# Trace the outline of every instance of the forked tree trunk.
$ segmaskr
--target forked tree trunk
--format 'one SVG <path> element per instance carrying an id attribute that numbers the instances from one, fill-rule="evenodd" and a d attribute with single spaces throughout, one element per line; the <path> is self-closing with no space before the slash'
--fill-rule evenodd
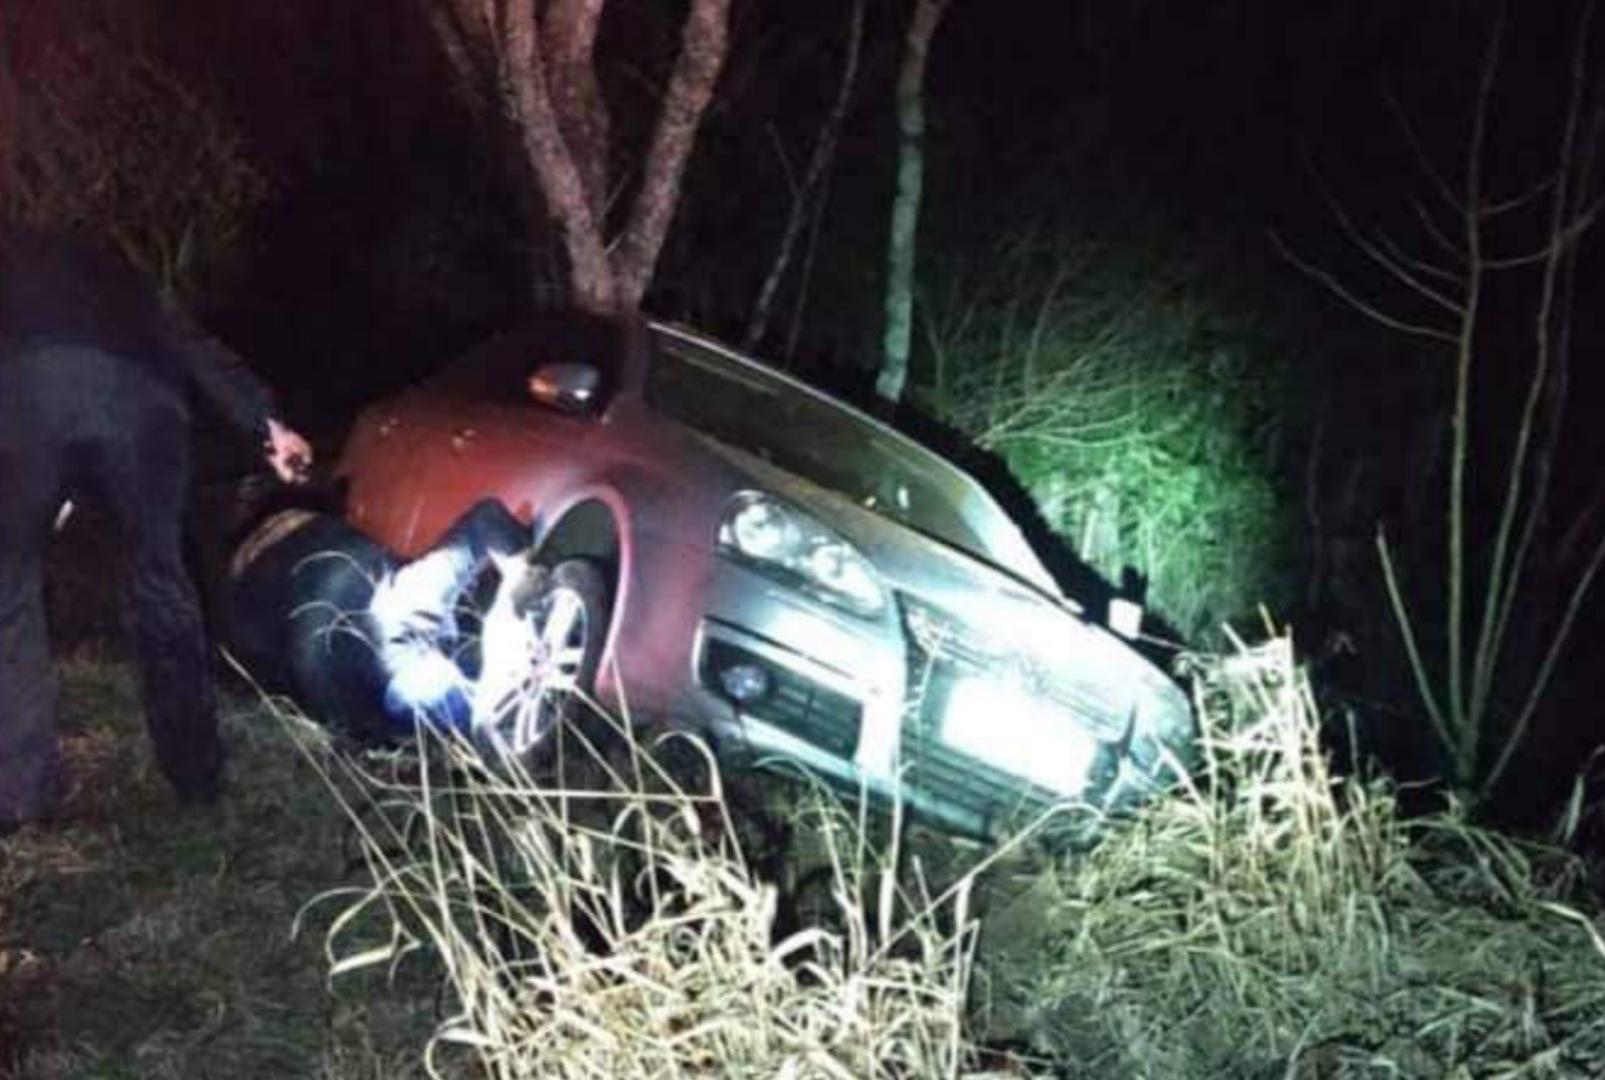
<path id="1" fill-rule="evenodd" d="M 589 202 L 592 218 L 602 227 L 605 223 L 610 193 L 609 152 L 609 122 L 595 70 L 593 55 L 604 0 L 551 0 L 542 27 L 550 41 L 550 85 L 561 134 L 575 162 Z"/>
<path id="2" fill-rule="evenodd" d="M 597 312 L 636 310 L 650 282 L 678 201 L 685 168 L 702 115 L 713 93 L 727 51 L 729 0 L 691 0 L 677 58 L 642 166 L 640 182 L 626 213 L 612 214 L 613 191 L 611 125 L 595 71 L 595 43 L 605 0 L 425 0 L 441 46 L 469 108 L 482 116 L 509 115 L 515 149 L 541 192 L 547 216 L 556 224 L 567 254 L 572 303 Z M 545 221 L 529 221 L 532 234 L 544 229 Z M 483 128 L 495 138 L 502 128 L 486 123 Z M 610 229 L 612 219 L 623 222 L 617 233 Z"/>
<path id="3" fill-rule="evenodd" d="M 917 223 L 923 183 L 923 147 L 925 124 L 923 94 L 923 79 L 930 43 L 949 0 L 918 0 L 907 34 L 906 46 L 897 84 L 898 140 L 897 183 L 891 221 L 885 301 L 885 325 L 881 369 L 876 385 L 877 396 L 894 405 L 901 400 L 907 379 L 911 337 Z"/>
<path id="4" fill-rule="evenodd" d="M 569 260 L 572 300 L 588 310 L 609 311 L 618 307 L 618 293 L 602 235 L 603 224 L 592 213 L 593 202 L 575 157 L 564 140 L 546 78 L 534 0 L 515 0 L 504 22 L 504 63 L 509 79 L 508 87 L 525 157 L 544 195 L 549 213 L 557 222 Z"/>

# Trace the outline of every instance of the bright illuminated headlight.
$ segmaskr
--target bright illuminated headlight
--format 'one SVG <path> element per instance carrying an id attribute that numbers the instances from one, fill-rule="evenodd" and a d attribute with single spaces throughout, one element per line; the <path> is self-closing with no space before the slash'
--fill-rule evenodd
<path id="1" fill-rule="evenodd" d="M 719 547 L 778 579 L 835 606 L 864 617 L 878 617 L 885 609 L 885 596 L 874 568 L 855 548 L 811 516 L 770 496 L 750 491 L 734 498 L 719 528 Z"/>

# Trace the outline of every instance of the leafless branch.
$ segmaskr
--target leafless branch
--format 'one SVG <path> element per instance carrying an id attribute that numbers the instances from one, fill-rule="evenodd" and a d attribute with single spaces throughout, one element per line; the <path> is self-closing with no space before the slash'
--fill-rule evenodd
<path id="1" fill-rule="evenodd" d="M 864 0 L 852 0 L 846 56 L 833 105 L 821 127 L 806 173 L 800 185 L 796 183 L 788 166 L 787 176 L 792 188 L 792 202 L 785 229 L 774 260 L 760 290 L 743 338 L 743 346 L 750 350 L 756 346 L 766 330 L 776 293 L 790 263 L 795 245 L 805 219 L 812 213 L 817 223 L 818 211 L 812 207 L 814 192 L 822 189 L 850 105 L 857 72 L 864 16 Z"/>
<path id="2" fill-rule="evenodd" d="M 1482 265 L 1489 270 L 1510 270 L 1543 264 L 1554 257 L 1557 248 L 1564 249 L 1572 247 L 1596 222 L 1605 204 L 1605 196 L 1596 199 L 1588 206 L 1577 213 L 1558 233 L 1551 236 L 1542 247 L 1519 255 L 1496 258 L 1484 258 Z"/>
<path id="3" fill-rule="evenodd" d="M 1454 345 L 1458 340 L 1457 335 L 1425 324 L 1410 322 L 1393 316 L 1362 299 L 1345 285 L 1332 273 L 1305 260 L 1295 252 L 1273 231 L 1269 236 L 1280 253 L 1295 267 L 1324 286 L 1331 292 L 1363 315 L 1379 324 L 1399 332 Z"/>
<path id="4" fill-rule="evenodd" d="M 1564 394 L 1565 372 L 1557 368 L 1565 356 L 1556 352 L 1557 337 L 1569 341 L 1569 331 L 1555 328 L 1557 303 L 1563 301 L 1570 286 L 1573 245 L 1565 239 L 1575 223 L 1575 183 L 1586 183 L 1592 170 L 1592 151 L 1578 149 L 1586 81 L 1587 34 L 1593 8 L 1584 15 L 1571 66 L 1570 97 L 1555 169 L 1548 228 L 1550 256 L 1544 262 L 1539 306 L 1534 317 L 1534 368 L 1521 414 L 1490 565 L 1488 596 L 1474 661 L 1477 675 L 1471 711 L 1479 718 L 1486 707 L 1510 615 L 1526 564 L 1530 542 L 1544 513 L 1548 492 L 1548 478 L 1564 397 L 1554 398 L 1552 414 L 1541 427 L 1540 411 L 1545 395 Z M 1513 555 L 1508 547 L 1520 513 L 1526 515 Z M 1529 454 L 1534 455 L 1532 495 L 1526 494 Z M 1564 324 L 1569 313 L 1564 311 L 1558 316 Z"/>
<path id="5" fill-rule="evenodd" d="M 1406 144 L 1410 149 L 1419 167 L 1428 180 L 1431 188 L 1443 201 L 1446 207 L 1458 215 L 1464 212 L 1465 206 L 1456 192 L 1439 171 L 1421 141 L 1411 120 L 1391 90 L 1384 89 L 1383 98 L 1393 116 Z"/>
<path id="6" fill-rule="evenodd" d="M 561 132 L 582 179 L 594 219 L 600 227 L 605 219 L 609 190 L 609 124 L 595 70 L 594 47 L 605 0 L 549 0 L 542 28 L 548 40 L 547 78 Z"/>
<path id="7" fill-rule="evenodd" d="M 1438 224 L 1434 221 L 1429 209 L 1418 200 L 1412 200 L 1412 207 L 1427 236 L 1448 256 L 1462 262 L 1465 256 L 1463 247 L 1451 240 Z"/>
<path id="8" fill-rule="evenodd" d="M 603 245 L 599 222 L 595 221 L 582 176 L 562 136 L 556 113 L 548 93 L 535 10 L 535 0 L 512 0 L 507 12 L 504 60 L 527 159 L 563 236 L 570 261 L 576 303 L 595 310 L 612 310 L 618 303 L 618 290 Z"/>
<path id="9" fill-rule="evenodd" d="M 1502 201 L 1485 202 L 1478 210 L 1479 215 L 1486 220 L 1519 209 L 1532 203 L 1553 189 L 1558 180 L 1557 175 L 1552 174 L 1540 180 L 1526 192 Z"/>
<path id="10" fill-rule="evenodd" d="M 729 0 L 693 0 L 683 27 L 681 47 L 650 143 L 640 189 L 613 262 L 623 301 L 630 307 L 637 305 L 653 270 L 677 201 L 680 183 L 702 113 L 710 100 L 728 49 Z"/>
<path id="11" fill-rule="evenodd" d="M 1462 273 L 1431 263 L 1420 257 L 1411 255 L 1389 236 L 1379 235 L 1375 241 L 1381 249 L 1401 264 L 1424 276 L 1433 278 L 1458 289 L 1464 288 L 1466 278 Z"/>
<path id="12" fill-rule="evenodd" d="M 1412 673 L 1416 681 L 1418 694 L 1427 712 L 1434 731 L 1445 749 L 1452 753 L 1457 749 L 1457 741 L 1450 729 L 1444 710 L 1440 705 L 1416 637 L 1414 620 L 1408 609 L 1398 582 L 1392 552 L 1384 531 L 1379 527 L 1376 539 L 1376 546 L 1383 570 L 1387 594 L 1403 639 Z"/>
<path id="13" fill-rule="evenodd" d="M 1410 272 L 1401 261 L 1394 258 L 1379 245 L 1369 240 L 1361 233 L 1340 203 L 1322 187 L 1323 195 L 1341 227 L 1356 247 L 1391 275 L 1419 295 L 1443 308 L 1456 317 L 1463 315 L 1465 310 L 1462 304 L 1429 285 L 1420 277 Z"/>

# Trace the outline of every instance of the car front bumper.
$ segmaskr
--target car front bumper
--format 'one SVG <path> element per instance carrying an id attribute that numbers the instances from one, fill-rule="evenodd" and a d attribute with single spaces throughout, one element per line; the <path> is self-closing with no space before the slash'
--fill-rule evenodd
<path id="1" fill-rule="evenodd" d="M 1032 615 L 1068 644 L 1050 663 L 1042 658 L 1051 649 L 1019 647 L 951 611 L 963 597 L 945 596 L 946 605 L 908 590 L 897 590 L 882 619 L 865 620 L 799 594 L 738 563 L 716 559 L 675 697 L 675 715 L 713 735 L 721 755 L 757 763 L 798 765 L 845 791 L 902 800 L 908 808 L 952 830 L 994 836 L 1057 804 L 1079 804 L 1101 811 L 1131 804 L 1164 782 L 1164 744 L 1182 758 L 1191 734 L 1191 712 L 1180 690 L 1123 644 L 1065 611 L 1037 604 Z"/>

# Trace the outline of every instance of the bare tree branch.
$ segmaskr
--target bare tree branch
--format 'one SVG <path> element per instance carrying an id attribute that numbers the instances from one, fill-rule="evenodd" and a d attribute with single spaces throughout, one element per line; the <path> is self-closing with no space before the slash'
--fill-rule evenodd
<path id="1" fill-rule="evenodd" d="M 845 60 L 835 99 L 818 135 L 801 187 L 794 188 L 791 210 L 774 260 L 760 290 L 743 339 L 743 348 L 750 350 L 756 346 L 766 330 L 775 295 L 790 263 L 795 244 L 809 212 L 813 193 L 821 188 L 850 105 L 858 67 L 864 17 L 864 0 L 852 0 Z"/>
<path id="2" fill-rule="evenodd" d="M 1463 261 L 1465 253 L 1461 246 L 1450 239 L 1433 219 L 1430 210 L 1418 200 L 1412 200 L 1412 206 L 1427 236 L 1446 254 L 1452 258 Z"/>
<path id="3" fill-rule="evenodd" d="M 1382 97 L 1390 110 L 1406 143 L 1416 160 L 1419 168 L 1428 179 L 1432 189 L 1442 200 L 1447 208 L 1459 216 L 1466 208 L 1459 195 L 1438 169 L 1420 139 L 1410 118 L 1390 90 L 1384 90 Z"/>
<path id="4" fill-rule="evenodd" d="M 693 0 L 682 31 L 681 49 L 651 139 L 641 185 L 612 264 L 618 281 L 620 301 L 631 307 L 637 306 L 652 274 L 677 202 L 678 191 L 700 119 L 712 95 L 728 46 L 729 0 Z"/>
<path id="5" fill-rule="evenodd" d="M 490 28 L 482 23 L 483 15 L 474 5 L 464 2 L 449 3 L 438 0 L 423 0 L 422 7 L 446 61 L 458 96 L 475 122 L 482 125 L 487 124 L 498 102 L 493 81 L 487 78 L 487 72 L 495 72 Z"/>
<path id="6" fill-rule="evenodd" d="M 1479 717 L 1486 706 L 1501 649 L 1508 608 L 1513 606 L 1526 558 L 1507 559 L 1512 532 L 1523 503 L 1529 456 L 1538 433 L 1536 429 L 1540 404 L 1551 387 L 1550 369 L 1555 361 L 1554 305 L 1564 286 L 1570 247 L 1559 239 L 1568 231 L 1572 209 L 1572 171 L 1575 166 L 1586 71 L 1586 44 L 1589 15 L 1585 13 L 1572 63 L 1570 98 L 1555 172 L 1548 231 L 1551 255 L 1544 265 L 1539 305 L 1534 318 L 1534 365 L 1520 419 L 1490 565 L 1489 584 L 1474 661 L 1476 675 L 1471 708 Z M 1547 485 L 1537 487 L 1530 502 L 1527 533 L 1535 529 L 1547 495 Z M 1541 448 L 1537 469 L 1547 479 L 1548 461 Z M 1527 549 L 1524 541 L 1518 543 L 1518 552 Z"/>
<path id="7" fill-rule="evenodd" d="M 1414 620 L 1409 611 L 1398 583 L 1392 553 L 1384 531 L 1379 527 L 1376 539 L 1376 546 L 1383 570 L 1386 589 L 1398 625 L 1404 640 L 1407 655 L 1421 701 L 1427 710 L 1433 729 L 1446 751 L 1452 754 L 1457 750 L 1456 732 L 1451 730 L 1444 708 L 1440 705 L 1421 651 L 1416 639 Z"/>
<path id="8" fill-rule="evenodd" d="M 1385 252 L 1401 264 L 1424 276 L 1433 278 L 1463 290 L 1466 278 L 1462 273 L 1431 263 L 1420 257 L 1411 255 L 1390 237 L 1384 234 L 1378 236 L 1374 242 Z M 1457 301 L 1454 307 L 1460 307 Z"/>
<path id="9" fill-rule="evenodd" d="M 513 0 L 508 10 L 504 56 L 507 78 L 517 114 L 526 157 L 563 236 L 570 263 L 576 304 L 592 310 L 611 311 L 619 304 L 619 294 L 602 239 L 599 222 L 595 221 L 580 172 L 566 146 L 547 88 L 535 15 L 535 0 Z"/>
<path id="10" fill-rule="evenodd" d="M 1551 174 L 1537 182 L 1526 192 L 1502 201 L 1487 202 L 1477 211 L 1482 218 L 1487 219 L 1506 214 L 1535 202 L 1554 187 L 1558 180 L 1557 174 Z"/>
<path id="11" fill-rule="evenodd" d="M 1421 278 L 1411 273 L 1402 262 L 1393 258 L 1387 251 L 1361 234 L 1339 202 L 1323 189 L 1323 194 L 1342 228 L 1355 246 L 1390 274 L 1419 295 L 1443 308 L 1451 314 L 1458 317 L 1464 314 L 1463 304 L 1429 285 Z"/>
<path id="12" fill-rule="evenodd" d="M 1481 789 L 1484 794 L 1490 791 L 1502 776 L 1516 750 L 1524 740 L 1538 706 L 1546 694 L 1556 666 L 1573 629 L 1578 615 L 1597 575 L 1605 561 L 1605 538 L 1601 538 L 1595 547 L 1589 562 L 1572 591 L 1561 624 L 1551 638 L 1533 686 L 1496 760 L 1486 776 Z"/>
<path id="13" fill-rule="evenodd" d="M 1564 249 L 1575 245 L 1596 221 L 1605 205 L 1605 197 L 1597 198 L 1588 206 L 1575 214 L 1563 229 L 1552 237 L 1540 248 L 1520 255 L 1498 258 L 1486 258 L 1483 262 L 1484 267 L 1491 270 L 1508 270 L 1543 264 L 1552 258 L 1557 247 Z"/>
<path id="14" fill-rule="evenodd" d="M 1324 286 L 1330 291 L 1363 315 L 1384 326 L 1409 335 L 1456 345 L 1458 339 L 1455 334 L 1424 324 L 1414 323 L 1392 316 L 1364 300 L 1343 284 L 1334 274 L 1310 263 L 1295 253 L 1276 233 L 1272 232 L 1270 238 L 1278 250 L 1292 265 Z"/>
<path id="15" fill-rule="evenodd" d="M 609 122 L 595 70 L 594 48 L 605 0 L 551 0 L 541 27 L 546 37 L 548 89 L 554 104 L 560 130 L 577 167 L 590 202 L 591 215 L 600 228 L 605 221 L 610 184 L 609 163 Z"/>
<path id="16" fill-rule="evenodd" d="M 804 256 L 800 282 L 792 309 L 785 354 L 788 359 L 795 355 L 802 330 L 803 318 L 809 294 L 809 290 L 818 249 L 818 245 L 831 185 L 831 175 L 827 172 L 822 181 L 821 188 L 812 217 Z"/>

